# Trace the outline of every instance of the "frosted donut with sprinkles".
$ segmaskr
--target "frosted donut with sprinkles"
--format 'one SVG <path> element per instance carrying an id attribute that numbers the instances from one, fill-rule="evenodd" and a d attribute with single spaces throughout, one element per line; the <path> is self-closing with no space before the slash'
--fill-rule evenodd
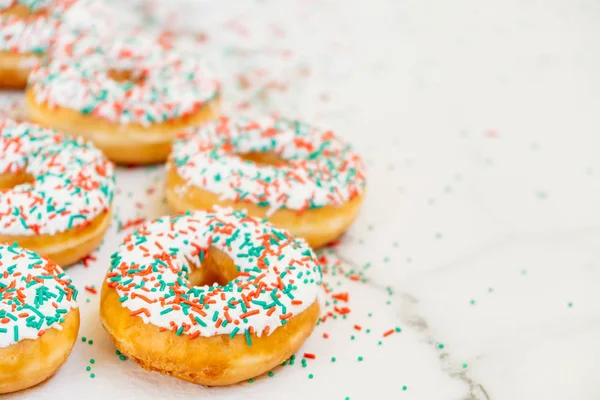
<path id="1" fill-rule="evenodd" d="M 104 326 L 118 349 L 146 369 L 160 372 L 203 385 L 216 386 L 233 384 L 266 372 L 292 355 L 311 333 L 319 317 L 318 295 L 322 277 L 317 258 L 306 242 L 240 211 L 220 209 L 213 211 L 197 211 L 172 217 L 164 217 L 147 224 L 128 237 L 113 256 L 102 291 L 101 304 L 101 318 Z"/>
<path id="2" fill-rule="evenodd" d="M 157 40 L 139 37 L 117 37 L 77 32 L 63 32 L 57 38 L 50 61 L 33 70 L 30 76 L 25 104 L 29 118 L 34 121 L 90 140 L 113 161 L 126 164 L 144 164 L 166 161 L 172 141 L 181 130 L 215 117 L 218 107 L 219 83 L 204 62 L 196 57 L 182 57 L 176 50 L 163 48 Z"/>
<path id="3" fill-rule="evenodd" d="M 17 246 L 0 244 L 0 394 L 21 390 L 35 385 L 51 377 L 67 359 L 77 338 L 79 327 L 79 312 L 77 304 L 77 290 L 69 278 L 58 265 L 41 257 L 36 253 Z"/>
<path id="4" fill-rule="evenodd" d="M 354 219 L 362 202 L 366 184 L 364 165 L 358 154 L 347 144 L 334 135 L 331 131 L 321 130 L 295 120 L 271 117 L 266 117 L 256 120 L 241 117 L 235 118 L 222 117 L 215 121 L 205 124 L 189 135 L 175 141 L 167 166 L 166 196 L 171 209 L 181 212 L 192 209 L 207 209 L 215 205 L 232 207 L 238 209 L 247 209 L 250 215 L 268 219 L 272 223 L 306 239 L 311 246 L 318 247 L 335 239 L 345 231 Z"/>
<path id="5" fill-rule="evenodd" d="M 90 145 L 36 125 L 6 120 L 0 123 L 0 243 L 18 242 L 20 246 L 36 251 L 63 266 L 69 265 L 83 258 L 99 245 L 110 222 L 115 182 L 114 167 L 99 150 Z"/>
<path id="6" fill-rule="evenodd" d="M 61 21 L 60 17 L 67 7 L 68 3 L 66 0 L 0 0 L 0 87 L 20 89 L 26 86 L 28 76 L 32 68 L 39 63 L 43 55 L 48 51 L 52 39 L 60 27 Z"/>

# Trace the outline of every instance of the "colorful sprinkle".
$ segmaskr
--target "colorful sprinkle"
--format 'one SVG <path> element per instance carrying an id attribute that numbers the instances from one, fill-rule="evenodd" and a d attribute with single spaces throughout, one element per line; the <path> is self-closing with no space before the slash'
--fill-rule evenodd
<path id="1" fill-rule="evenodd" d="M 167 168 L 175 170 L 184 181 L 202 189 L 219 195 L 220 199 L 253 204 L 268 208 L 268 216 L 280 209 L 291 209 L 300 212 L 329 205 L 341 205 L 362 194 L 365 189 L 365 170 L 362 160 L 349 146 L 330 131 L 323 131 L 295 120 L 267 117 L 256 120 L 221 117 L 217 121 L 205 124 L 195 132 L 176 141 L 173 146 L 173 151 Z M 240 159 L 240 154 L 274 152 L 282 161 L 280 166 L 262 165 Z"/>
<path id="2" fill-rule="evenodd" d="M 0 348 L 6 347 L 25 339 L 36 339 L 49 329 L 61 329 L 60 325 L 64 320 L 64 316 L 72 309 L 77 308 L 76 300 L 78 291 L 60 267 L 31 251 L 25 250 L 15 245 L 0 245 L 0 268 L 5 271 L 0 276 L 0 339 Z"/>
<path id="3" fill-rule="evenodd" d="M 172 217 L 165 217 L 146 224 L 130 235 L 113 255 L 106 282 L 123 300 L 120 304 L 145 322 L 186 336 L 245 335 L 248 346 L 252 344 L 250 331 L 258 335 L 269 334 L 314 303 L 321 286 L 321 272 L 315 255 L 304 241 L 257 219 L 246 216 L 244 212 L 219 209 L 213 212 L 200 211 Z M 239 276 L 224 286 L 215 285 L 191 286 L 188 280 L 189 273 L 199 265 L 211 248 L 216 248 L 229 255 L 239 270 Z"/>
<path id="4" fill-rule="evenodd" d="M 164 49 L 156 40 L 140 35 L 134 37 L 92 34 L 69 30 L 59 35 L 52 49 L 52 57 L 46 62 L 34 69 L 29 77 L 30 90 L 34 93 L 36 102 L 51 107 L 62 107 L 114 123 L 127 124 L 135 123 L 147 126 L 185 117 L 196 113 L 205 105 L 216 98 L 219 92 L 219 84 L 211 72 L 198 57 L 183 57 L 174 50 Z M 131 76 L 122 81 L 111 75 L 114 70 L 131 72 Z"/>
<path id="5" fill-rule="evenodd" d="M 5 120 L 0 122 L 0 174 L 16 174 L 23 173 L 33 177 L 33 184 L 19 185 L 2 193 L 0 197 L 0 235 L 21 235 L 28 236 L 44 234 L 52 235 L 77 227 L 83 227 L 100 214 L 108 212 L 112 204 L 115 182 L 113 165 L 106 159 L 100 151 L 89 145 L 35 125 Z"/>

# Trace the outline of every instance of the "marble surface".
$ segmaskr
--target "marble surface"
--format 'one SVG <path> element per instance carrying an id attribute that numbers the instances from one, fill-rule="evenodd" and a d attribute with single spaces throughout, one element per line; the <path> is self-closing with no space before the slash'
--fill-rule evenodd
<path id="1" fill-rule="evenodd" d="M 261 0 L 257 1 L 185 3 L 192 10 L 179 17 L 172 8 L 154 19 L 175 18 L 178 36 L 196 34 L 189 51 L 201 51 L 221 75 L 224 83 L 224 110 L 231 112 L 278 112 L 332 128 L 352 142 L 368 162 L 369 191 L 359 218 L 339 243 L 326 250 L 328 261 L 325 280 L 332 292 L 324 296 L 325 310 L 335 315 L 319 325 L 297 355 L 294 365 L 282 366 L 255 381 L 226 388 L 204 388 L 143 370 L 129 360 L 121 361 L 100 325 L 97 289 L 107 268 L 109 256 L 137 219 L 155 218 L 167 212 L 162 193 L 163 168 L 119 169 L 116 218 L 102 246 L 87 261 L 68 270 L 81 290 L 82 336 L 65 366 L 49 382 L 9 398 L 61 398 L 360 399 L 600 399 L 600 385 L 595 377 L 600 349 L 600 296 L 595 289 L 600 276 L 600 165 L 598 158 L 600 123 L 600 3 L 592 0 L 505 0 L 501 2 L 457 1 Z M 344 293 L 348 293 L 348 302 L 331 298 Z M 301 366 L 304 353 L 316 355 Z"/>

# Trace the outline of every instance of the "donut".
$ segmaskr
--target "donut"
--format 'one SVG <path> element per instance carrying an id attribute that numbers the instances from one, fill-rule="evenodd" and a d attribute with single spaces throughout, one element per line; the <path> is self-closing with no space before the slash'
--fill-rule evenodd
<path id="1" fill-rule="evenodd" d="M 33 251 L 26 250 L 15 244 L 10 245 L 0 244 L 0 312 L 0 394 L 21 390 L 35 385 L 53 376 L 70 354 L 78 335 L 80 316 L 76 300 L 78 292 L 69 278 L 58 265 L 41 257 Z"/>
<path id="2" fill-rule="evenodd" d="M 21 246 L 48 257 L 61 266 L 66 266 L 76 262 L 91 252 L 99 245 L 110 222 L 115 183 L 114 168 L 101 152 L 90 145 L 29 123 L 17 123 L 10 120 L 0 121 L 0 243 L 17 243 Z"/>
<path id="3" fill-rule="evenodd" d="M 357 215 L 365 190 L 365 172 L 362 160 L 349 146 L 338 138 L 330 131 L 323 131 L 300 122 L 281 118 L 270 117 L 254 120 L 243 117 L 232 118 L 221 117 L 217 120 L 204 124 L 197 130 L 175 141 L 167 166 L 166 195 L 169 206 L 176 211 L 207 209 L 214 205 L 247 209 L 250 215 L 268 219 L 271 223 L 305 239 L 312 247 L 319 247 L 335 239 L 345 231 Z"/>
<path id="4" fill-rule="evenodd" d="M 119 350 L 147 370 L 156 371 L 199 384 L 211 386 L 229 385 L 263 374 L 289 357 L 300 347 L 312 331 L 319 317 L 319 304 L 317 299 L 322 277 L 316 257 L 305 241 L 246 214 L 241 210 L 218 209 L 209 211 L 197 211 L 156 220 L 147 224 L 128 237 L 111 257 L 111 263 L 101 293 L 101 318 L 105 329 Z"/>
<path id="5" fill-rule="evenodd" d="M 219 84 L 210 71 L 198 57 L 181 57 L 175 49 L 164 49 L 157 41 L 138 37 L 106 37 L 101 35 L 72 32 L 61 34 L 56 40 L 50 60 L 32 71 L 26 93 L 25 106 L 28 117 L 33 121 L 90 140 L 114 162 L 126 164 L 146 164 L 166 161 L 171 145 L 177 133 L 184 129 L 214 117 L 218 104 Z"/>
<path id="6" fill-rule="evenodd" d="M 0 87 L 18 89 L 26 87 L 28 76 L 32 68 L 37 65 L 50 46 L 51 40 L 60 26 L 59 9 L 60 2 L 55 0 L 0 0 Z"/>

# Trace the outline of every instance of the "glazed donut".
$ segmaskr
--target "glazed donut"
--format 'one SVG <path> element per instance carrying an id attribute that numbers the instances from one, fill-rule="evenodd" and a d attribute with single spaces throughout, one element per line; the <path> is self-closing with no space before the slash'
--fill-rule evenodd
<path id="1" fill-rule="evenodd" d="M 101 319 L 106 330 L 118 349 L 146 369 L 156 371 L 199 384 L 211 386 L 230 385 L 266 372 L 292 355 L 311 333 L 319 317 L 318 293 L 321 283 L 321 271 L 314 253 L 302 239 L 295 238 L 288 233 L 238 211 L 220 209 L 208 212 L 200 211 L 155 220 L 129 236 L 113 255 L 101 295 Z"/>
<path id="2" fill-rule="evenodd" d="M 61 2 L 54 0 L 0 0 L 0 87 L 18 89 L 26 86 L 28 76 L 32 68 L 37 65 L 50 46 L 51 40 L 60 25 L 59 12 L 59 6 Z"/>
<path id="3" fill-rule="evenodd" d="M 18 242 L 20 246 L 36 251 L 62 266 L 70 265 L 93 251 L 100 243 L 111 220 L 111 210 L 115 181 L 113 166 L 100 152 L 92 146 L 35 125 L 7 120 L 0 122 L 0 243 Z"/>
<path id="4" fill-rule="evenodd" d="M 319 247 L 335 239 L 345 231 L 354 219 L 362 202 L 365 189 L 365 175 L 364 166 L 359 156 L 346 144 L 334 136 L 331 131 L 322 131 L 296 121 L 272 117 L 256 120 L 222 117 L 218 120 L 204 125 L 195 132 L 175 142 L 167 165 L 166 196 L 169 206 L 176 211 L 207 209 L 215 205 L 247 209 L 250 215 L 268 219 L 271 223 L 305 239 L 312 247 Z"/>
<path id="5" fill-rule="evenodd" d="M 21 390 L 35 385 L 51 377 L 67 359 L 77 338 L 79 327 L 79 311 L 76 304 L 77 290 L 59 266 L 31 251 L 22 249 L 16 245 L 0 245 L 0 290 L 0 394 Z"/>
<path id="6" fill-rule="evenodd" d="M 38 67 L 31 73 L 26 96 L 26 111 L 31 120 L 90 140 L 114 162 L 129 164 L 142 164 L 166 161 L 173 140 L 177 132 L 214 117 L 218 103 L 219 84 L 204 64 L 197 58 L 183 58 L 174 50 L 167 50 L 155 41 L 132 37 L 118 38 L 92 34 L 62 34 L 57 39 L 49 62 Z"/>

